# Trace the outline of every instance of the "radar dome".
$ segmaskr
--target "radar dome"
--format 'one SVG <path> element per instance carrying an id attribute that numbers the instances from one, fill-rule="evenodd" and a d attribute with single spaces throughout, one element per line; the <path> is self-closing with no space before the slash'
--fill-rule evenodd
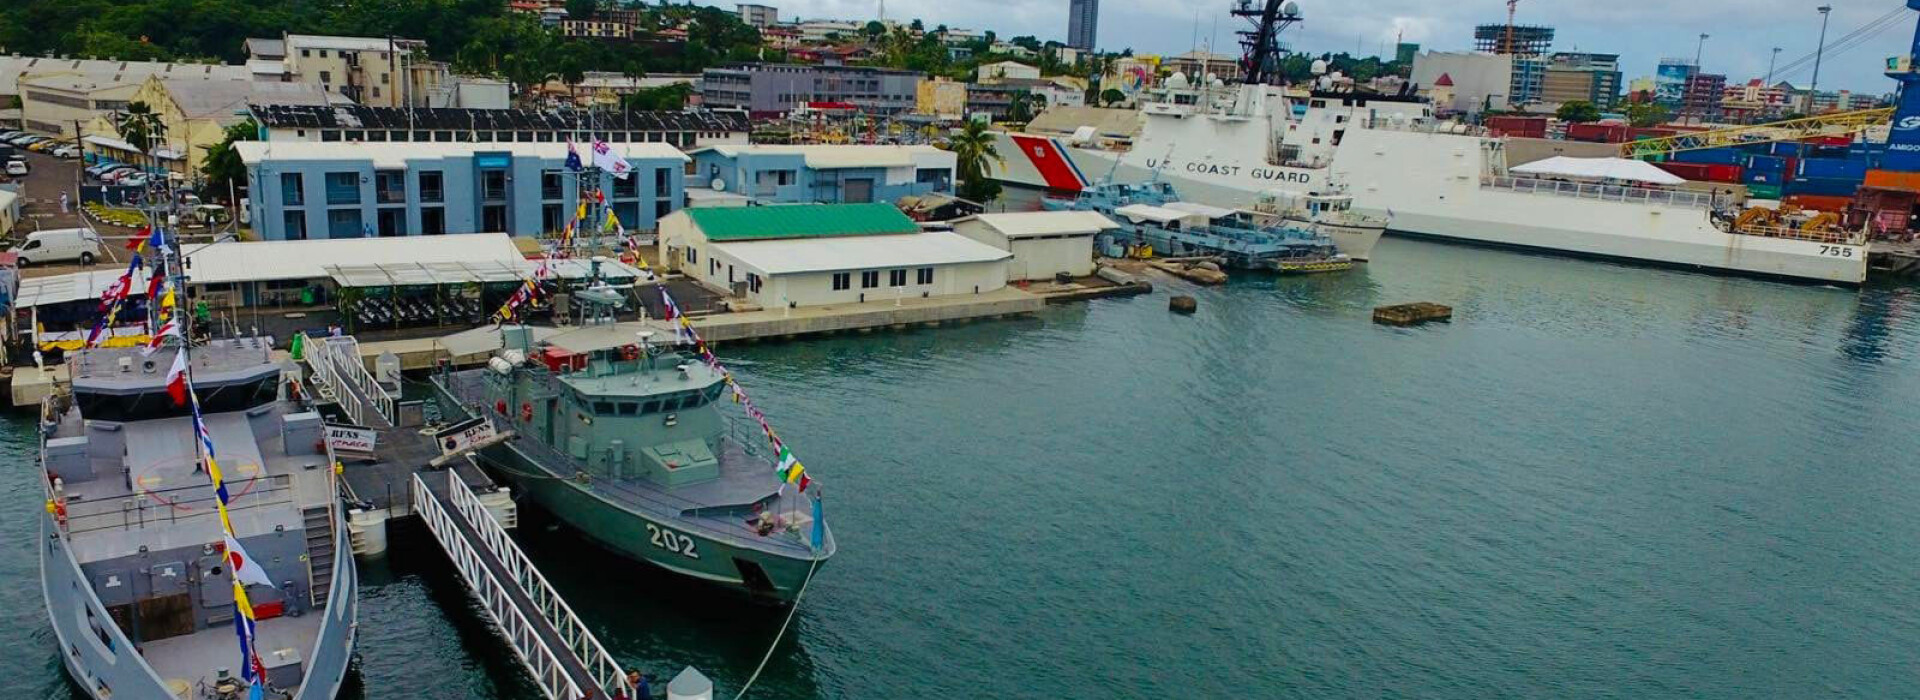
<path id="1" fill-rule="evenodd" d="M 1300 14 L 1299 3 L 1290 1 L 1285 4 L 1282 9 L 1283 16 L 1294 17 L 1298 17 Z"/>
<path id="2" fill-rule="evenodd" d="M 1328 69 L 1328 62 L 1323 59 L 1316 59 L 1311 63 L 1310 72 L 1315 75 L 1323 75 L 1327 73 Z"/>
<path id="3" fill-rule="evenodd" d="M 1186 76 L 1181 71 L 1175 71 L 1166 81 L 1167 87 L 1174 89 L 1183 89 L 1189 87 L 1189 82 Z"/>

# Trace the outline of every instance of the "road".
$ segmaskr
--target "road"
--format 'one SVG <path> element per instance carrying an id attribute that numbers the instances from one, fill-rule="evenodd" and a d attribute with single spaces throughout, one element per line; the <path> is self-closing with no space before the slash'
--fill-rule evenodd
<path id="1" fill-rule="evenodd" d="M 21 149 L 15 149 L 27 159 L 30 169 L 29 175 L 19 180 L 24 203 L 22 221 L 17 225 L 10 238 L 17 243 L 36 230 L 84 227 L 78 204 L 78 174 L 82 167 L 81 161 L 61 159 Z M 125 263 L 125 238 L 130 232 L 110 227 L 100 227 L 101 232 L 107 239 L 102 258 L 95 266 L 116 266 Z M 86 268 L 76 264 L 49 264 L 34 266 L 21 271 L 22 276 L 28 278 L 75 272 Z M 61 211 L 59 200 L 61 192 L 67 192 L 70 202 L 67 213 Z"/>

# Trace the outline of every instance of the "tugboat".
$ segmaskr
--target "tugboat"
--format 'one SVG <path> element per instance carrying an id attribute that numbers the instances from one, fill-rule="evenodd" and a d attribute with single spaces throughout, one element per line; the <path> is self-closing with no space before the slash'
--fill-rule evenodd
<path id="1" fill-rule="evenodd" d="M 774 459 L 763 454 L 752 428 L 743 431 L 720 410 L 730 391 L 726 375 L 698 358 L 650 343 L 650 332 L 641 332 L 634 343 L 576 352 L 550 342 L 536 346 L 526 326 L 504 326 L 502 346 L 482 369 L 439 372 L 432 380 L 445 417 L 490 422 L 500 434 L 512 429 L 516 437 L 481 450 L 482 463 L 515 483 L 552 514 L 597 543 L 621 555 L 778 604 L 790 604 L 815 570 L 835 552 L 835 542 L 823 523 L 816 527 L 817 497 L 778 477 Z"/>
<path id="2" fill-rule="evenodd" d="M 334 699 L 352 657 L 357 613 L 357 583 L 321 416 L 298 402 L 278 397 L 283 368 L 271 359 L 271 339 L 246 337 L 160 350 L 148 356 L 133 348 L 79 350 L 69 361 L 72 394 L 50 397 L 42 409 L 41 479 L 47 499 L 39 547 L 42 585 L 60 658 L 75 682 L 92 698 L 240 698 L 257 688 L 268 698 Z M 169 367 L 190 367 L 203 436 L 196 440 L 195 411 L 170 395 Z M 237 600 L 246 601 L 252 644 L 236 641 Z M 252 567 L 233 567 L 235 552 L 250 554 Z M 209 467 L 205 446 L 218 444 L 217 466 Z M 228 500 L 225 519 L 215 505 L 224 493 Z M 216 489 L 210 473 L 222 472 L 224 488 Z"/>

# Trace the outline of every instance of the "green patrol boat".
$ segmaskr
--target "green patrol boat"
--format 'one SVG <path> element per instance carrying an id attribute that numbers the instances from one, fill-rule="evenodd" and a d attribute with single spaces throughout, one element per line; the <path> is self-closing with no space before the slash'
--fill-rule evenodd
<path id="1" fill-rule="evenodd" d="M 782 480 L 752 432 L 742 432 L 720 409 L 730 392 L 725 374 L 695 357 L 652 344 L 644 332 L 631 344 L 577 353 L 550 343 L 534 346 L 528 327 L 503 327 L 502 346 L 482 369 L 437 372 L 432 382 L 446 419 L 489 423 L 496 434 L 515 434 L 480 451 L 483 463 L 533 497 L 542 507 L 592 540 L 625 556 L 778 603 L 791 603 L 816 570 L 836 550 L 832 534 L 821 519 L 818 495 Z"/>

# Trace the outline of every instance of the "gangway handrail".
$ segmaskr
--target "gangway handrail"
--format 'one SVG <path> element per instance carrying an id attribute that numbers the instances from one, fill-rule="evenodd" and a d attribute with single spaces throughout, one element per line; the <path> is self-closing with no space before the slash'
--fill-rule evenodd
<path id="1" fill-rule="evenodd" d="M 314 371 L 315 377 L 331 389 L 338 404 L 358 426 L 373 426 L 365 412 L 369 408 L 378 412 L 380 421 L 386 425 L 395 425 L 394 398 L 367 369 L 360 355 L 357 340 L 351 336 L 317 337 L 308 335 L 302 343 L 308 351 L 305 358 Z M 360 397 L 364 397 L 372 406 L 362 405 Z"/>
<path id="2" fill-rule="evenodd" d="M 526 669 L 549 700 L 577 700 L 604 697 L 602 689 L 623 697 L 633 697 L 633 689 L 606 651 L 551 588 L 516 545 L 504 536 L 504 530 L 451 469 L 444 473 L 450 486 L 448 498 L 456 512 L 449 512 L 431 492 L 419 471 L 412 475 L 413 505 L 455 565 Z M 506 585 L 516 585 L 534 605 L 543 622 L 551 626 L 567 648 L 555 649 L 534 628 L 535 624 L 506 591 Z M 567 670 L 567 657 L 586 670 L 598 688 L 582 688 Z M 473 528 L 489 551 L 483 554 L 460 531 L 453 518 L 461 518 Z M 516 579 L 512 582 L 501 582 L 480 558 L 490 555 Z M 539 594 L 526 588 L 529 570 L 543 589 Z M 555 611 L 563 611 L 570 627 L 564 629 L 555 620 Z M 591 650 L 583 660 L 574 649 L 589 644 Z M 513 564 L 499 553 L 510 548 Z"/>
<path id="3" fill-rule="evenodd" d="M 449 470 L 450 502 L 481 534 L 484 542 L 508 571 L 515 576 L 516 582 L 538 606 L 542 614 L 559 634 L 601 688 L 618 688 L 628 697 L 632 697 L 632 688 L 627 685 L 625 673 L 604 646 L 557 592 L 552 585 L 507 534 L 504 528 L 466 484 Z"/>

